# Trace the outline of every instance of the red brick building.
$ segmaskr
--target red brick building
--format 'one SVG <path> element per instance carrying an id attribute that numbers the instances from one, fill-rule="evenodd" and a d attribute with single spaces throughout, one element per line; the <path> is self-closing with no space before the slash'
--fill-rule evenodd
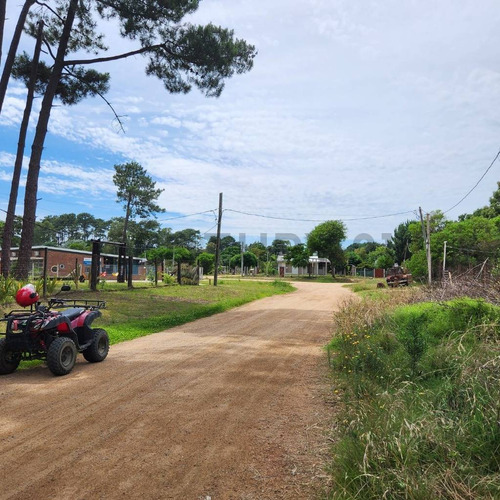
<path id="1" fill-rule="evenodd" d="M 88 251 L 77 250 L 64 248 L 43 246 L 33 246 L 32 250 L 30 274 L 34 277 L 42 277 L 46 268 L 46 276 L 52 278 L 56 277 L 63 278 L 70 277 L 72 272 L 76 269 L 79 276 L 83 275 L 87 279 L 89 280 L 92 257 L 92 253 Z M 118 255 L 110 254 L 100 254 L 99 274 L 107 279 L 116 279 L 118 268 Z M 133 274 L 132 278 L 135 280 L 146 280 L 146 260 L 141 258 L 134 257 L 133 262 Z M 19 248 L 11 248 L 11 265 L 14 265 L 17 260 Z"/>

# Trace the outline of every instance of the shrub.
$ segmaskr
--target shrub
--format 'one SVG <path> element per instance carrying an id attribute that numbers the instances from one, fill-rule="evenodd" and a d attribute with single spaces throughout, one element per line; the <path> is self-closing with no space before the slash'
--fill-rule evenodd
<path id="1" fill-rule="evenodd" d="M 48 294 L 53 294 L 58 284 L 58 280 L 55 278 L 47 278 L 46 281 L 46 289 Z"/>
<path id="2" fill-rule="evenodd" d="M 177 283 L 176 278 L 167 273 L 164 273 L 162 279 L 163 283 L 169 286 L 176 285 Z"/>

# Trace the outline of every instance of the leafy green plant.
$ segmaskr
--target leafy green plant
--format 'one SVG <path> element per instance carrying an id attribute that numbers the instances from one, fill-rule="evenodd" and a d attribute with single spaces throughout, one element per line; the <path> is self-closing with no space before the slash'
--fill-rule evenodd
<path id="1" fill-rule="evenodd" d="M 16 280 L 10 276 L 6 278 L 0 275 L 0 303 L 5 303 L 12 299 L 12 297 L 18 289 Z"/>
<path id="2" fill-rule="evenodd" d="M 417 365 L 426 350 L 427 346 L 424 336 L 422 332 L 426 317 L 423 315 L 411 315 L 406 323 L 400 326 L 400 330 L 398 333 L 398 338 L 405 348 L 409 356 L 410 355 L 412 375 L 417 374 Z"/>
<path id="3" fill-rule="evenodd" d="M 163 276 L 162 280 L 164 284 L 165 284 L 168 286 L 175 286 L 177 283 L 176 278 L 167 273 L 164 273 Z"/>
<path id="4" fill-rule="evenodd" d="M 151 285 L 154 285 L 155 283 L 155 275 L 154 270 L 150 270 L 147 272 L 146 279 L 147 281 L 151 283 Z"/>
<path id="5" fill-rule="evenodd" d="M 43 293 L 43 289 L 44 281 L 43 277 L 40 278 L 36 280 L 33 280 L 33 283 L 35 287 L 36 292 L 41 296 Z"/>
<path id="6" fill-rule="evenodd" d="M 58 284 L 58 280 L 55 278 L 46 278 L 46 289 L 48 294 L 53 294 Z"/>

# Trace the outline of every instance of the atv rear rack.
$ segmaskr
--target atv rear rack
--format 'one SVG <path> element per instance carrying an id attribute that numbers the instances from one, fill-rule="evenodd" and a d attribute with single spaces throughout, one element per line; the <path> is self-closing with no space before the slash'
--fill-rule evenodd
<path id="1" fill-rule="evenodd" d="M 97 309 L 102 309 L 106 308 L 106 301 L 100 300 L 66 299 L 51 298 L 48 302 L 49 308 L 55 309 L 62 308 L 70 307 L 74 308 Z"/>

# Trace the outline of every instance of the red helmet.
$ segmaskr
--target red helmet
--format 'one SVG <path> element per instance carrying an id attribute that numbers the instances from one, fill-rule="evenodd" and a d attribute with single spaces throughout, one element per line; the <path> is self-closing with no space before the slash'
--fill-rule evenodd
<path id="1" fill-rule="evenodd" d="M 27 284 L 18 290 L 15 298 L 17 303 L 22 307 L 26 307 L 36 303 L 39 299 L 39 295 L 36 291 L 35 287 L 31 284 Z"/>

